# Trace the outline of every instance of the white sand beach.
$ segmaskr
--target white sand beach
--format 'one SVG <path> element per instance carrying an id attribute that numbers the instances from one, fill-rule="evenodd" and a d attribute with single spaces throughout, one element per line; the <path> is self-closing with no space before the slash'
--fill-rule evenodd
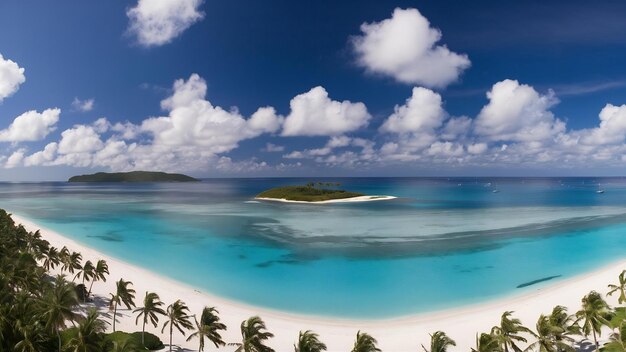
<path id="1" fill-rule="evenodd" d="M 193 313 L 199 314 L 204 305 L 216 306 L 223 321 L 230 329 L 224 333 L 226 342 L 236 342 L 240 341 L 239 324 L 252 315 L 259 315 L 265 320 L 268 329 L 277 336 L 269 341 L 269 345 L 279 351 L 293 351 L 293 345 L 300 330 L 310 329 L 318 333 L 322 341 L 326 343 L 329 351 L 351 351 L 356 331 L 361 330 L 369 333 L 377 339 L 382 350 L 395 352 L 420 350 L 420 344 L 429 344 L 429 334 L 439 330 L 444 331 L 458 343 L 451 351 L 467 351 L 475 344 L 476 332 L 486 332 L 498 322 L 503 311 L 510 310 L 527 326 L 534 327 L 538 316 L 543 313 L 549 313 L 555 305 L 565 305 L 572 313 L 579 308 L 582 296 L 593 290 L 606 294 L 607 284 L 615 282 L 619 273 L 626 268 L 626 260 L 608 265 L 599 270 L 555 283 L 545 288 L 538 288 L 526 293 L 503 298 L 484 303 L 432 313 L 415 315 L 394 319 L 366 321 L 345 320 L 297 315 L 250 306 L 215 296 L 141 268 L 131 265 L 73 241 L 60 234 L 40 226 L 24 218 L 14 215 L 14 220 L 30 231 L 41 230 L 42 237 L 56 247 L 66 246 L 71 250 L 82 252 L 84 260 L 106 259 L 111 273 L 106 283 L 96 282 L 93 287 L 93 293 L 103 298 L 108 298 L 114 287 L 114 282 L 121 278 L 132 281 L 137 294 L 136 303 L 140 304 L 146 290 L 156 292 L 167 305 L 179 298 L 187 303 Z M 141 327 L 135 325 L 135 316 L 128 310 L 120 309 L 117 326 L 118 330 L 140 331 Z M 186 338 L 176 332 L 174 336 L 174 344 L 192 350 L 197 350 L 197 341 L 184 342 Z M 151 326 L 147 330 L 159 335 L 165 344 L 170 337 Z M 219 350 L 232 351 L 235 347 L 227 346 Z M 616 297 L 609 297 L 610 304 L 616 304 Z M 101 312 L 110 314 L 107 307 L 102 307 Z M 602 336 L 606 340 L 606 331 Z"/>
<path id="2" fill-rule="evenodd" d="M 334 199 L 330 200 L 309 202 L 310 201 L 301 201 L 289 200 L 282 198 L 281 199 L 277 198 L 257 197 L 253 198 L 256 200 L 271 201 L 289 203 L 314 204 L 319 204 L 342 203 L 362 202 L 377 201 L 381 201 L 394 199 L 398 198 L 394 196 L 382 195 L 371 195 L 369 196 L 361 196 L 339 199 Z"/>

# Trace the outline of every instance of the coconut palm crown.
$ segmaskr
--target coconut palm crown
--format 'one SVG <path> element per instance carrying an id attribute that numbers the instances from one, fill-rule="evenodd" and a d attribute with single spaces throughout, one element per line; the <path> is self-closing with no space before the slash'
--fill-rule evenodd
<path id="1" fill-rule="evenodd" d="M 310 330 L 300 331 L 297 344 L 294 345 L 295 352 L 317 352 L 326 351 L 327 347 L 324 343 L 319 340 L 319 336 L 315 333 Z"/>

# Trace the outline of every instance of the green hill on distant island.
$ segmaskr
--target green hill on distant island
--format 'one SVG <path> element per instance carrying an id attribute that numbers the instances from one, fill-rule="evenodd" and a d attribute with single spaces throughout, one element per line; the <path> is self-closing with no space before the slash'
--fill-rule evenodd
<path id="1" fill-rule="evenodd" d="M 273 188 L 265 191 L 257 195 L 257 198 L 263 198 L 282 199 L 294 201 L 300 201 L 315 202 L 338 199 L 343 199 L 364 196 L 364 194 L 334 189 L 327 189 L 315 187 L 311 184 L 304 186 L 288 186 Z"/>
<path id="2" fill-rule="evenodd" d="M 71 177 L 67 182 L 197 182 L 199 180 L 189 176 L 181 174 L 175 174 L 160 172 L 136 171 L 131 171 L 133 172 L 111 173 L 99 172 L 94 174 L 75 176 Z"/>

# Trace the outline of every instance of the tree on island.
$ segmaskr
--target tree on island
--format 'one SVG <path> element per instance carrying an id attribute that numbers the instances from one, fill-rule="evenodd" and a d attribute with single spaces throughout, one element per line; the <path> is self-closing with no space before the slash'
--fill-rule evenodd
<path id="1" fill-rule="evenodd" d="M 310 330 L 300 331 L 297 344 L 294 344 L 294 348 L 295 352 L 319 352 L 327 350 L 327 346 L 319 340 L 319 336 L 315 333 Z"/>
<path id="2" fill-rule="evenodd" d="M 68 351 L 76 352 L 101 351 L 103 346 L 101 346 L 103 339 L 102 334 L 106 329 L 105 322 L 99 319 L 99 314 L 95 308 L 91 308 L 88 312 L 87 317 L 81 320 L 76 328 L 76 334 L 67 343 Z"/>
<path id="3" fill-rule="evenodd" d="M 134 302 L 135 294 L 135 290 L 129 287 L 132 283 L 132 282 L 121 279 L 116 283 L 116 290 L 115 294 L 111 293 L 111 297 L 110 306 L 113 305 L 113 321 L 112 328 L 115 333 L 115 328 L 117 313 L 116 315 L 118 304 L 124 304 L 128 310 L 135 306 Z"/>
<path id="4" fill-rule="evenodd" d="M 91 261 L 87 260 L 83 266 L 79 270 L 74 277 L 74 279 L 82 277 L 82 281 L 81 290 L 85 292 L 82 296 L 82 301 L 85 302 L 88 294 L 85 288 L 85 280 L 92 280 L 95 275 L 95 267 Z"/>
<path id="5" fill-rule="evenodd" d="M 46 271 L 48 271 L 55 268 L 56 266 L 60 265 L 60 261 L 58 249 L 56 247 L 50 246 L 43 254 L 43 260 L 44 258 L 43 266 Z"/>
<path id="6" fill-rule="evenodd" d="M 582 299 L 582 308 L 576 314 L 577 317 L 582 324 L 581 329 L 584 335 L 588 338 L 591 333 L 596 347 L 596 351 L 599 351 L 599 345 L 597 337 L 601 335 L 601 330 L 603 325 L 608 325 L 609 323 L 605 317 L 610 312 L 608 304 L 606 302 L 599 293 L 595 291 L 592 291 Z"/>
<path id="7" fill-rule="evenodd" d="M 548 317 L 548 320 L 550 327 L 551 334 L 554 340 L 555 347 L 555 351 L 560 352 L 569 352 L 575 350 L 570 346 L 575 340 L 570 336 L 575 335 L 580 335 L 580 327 L 576 318 L 575 315 L 568 314 L 566 307 L 556 305 L 553 309 L 551 313 Z"/>
<path id="8" fill-rule="evenodd" d="M 102 259 L 101 259 L 97 261 L 94 271 L 94 273 L 88 292 L 88 296 L 90 296 L 91 295 L 92 287 L 95 281 L 101 281 L 106 282 L 106 275 L 109 275 L 109 270 L 108 265 L 106 261 Z"/>
<path id="9" fill-rule="evenodd" d="M 43 309 L 41 316 L 47 329 L 55 333 L 58 340 L 58 351 L 61 352 L 62 344 L 60 332 L 62 328 L 66 328 L 66 321 L 74 322 L 76 318 L 76 314 L 72 311 L 78 306 L 78 298 L 74 289 L 74 285 L 65 281 L 62 276 L 58 276 L 54 288 L 48 292 L 43 298 L 41 304 Z"/>
<path id="10" fill-rule="evenodd" d="M 165 311 L 161 308 L 164 304 L 156 293 L 152 292 L 146 292 L 143 302 L 143 306 L 138 308 L 133 311 L 133 313 L 138 313 L 136 319 L 135 323 L 137 326 L 139 319 L 143 317 L 142 322 L 142 326 L 141 343 L 145 348 L 145 329 L 146 323 L 150 322 L 155 328 L 158 326 L 158 315 L 166 315 Z"/>
<path id="11" fill-rule="evenodd" d="M 370 335 L 366 333 L 362 333 L 361 331 L 358 331 L 356 337 L 355 343 L 351 352 L 379 352 L 382 350 L 377 347 L 377 340 Z"/>
<path id="12" fill-rule="evenodd" d="M 603 351 L 612 352 L 626 352 L 626 323 L 622 322 L 618 326 L 617 330 L 610 335 L 609 340 L 602 349 Z"/>
<path id="13" fill-rule="evenodd" d="M 68 249 L 64 246 L 59 253 L 59 257 L 62 264 L 61 271 L 67 271 L 73 275 L 76 270 L 80 270 L 82 268 L 81 263 L 82 259 L 82 255 L 77 252 L 72 252 L 70 253 Z"/>
<path id="14" fill-rule="evenodd" d="M 424 352 L 446 352 L 450 346 L 456 346 L 456 342 L 449 337 L 442 331 L 438 331 L 430 335 L 431 338 L 430 349 L 428 349 L 423 345 L 421 345 Z"/>
<path id="15" fill-rule="evenodd" d="M 527 340 L 519 333 L 531 333 L 530 329 L 527 328 L 522 325 L 520 320 L 516 318 L 511 318 L 513 311 L 507 311 L 502 314 L 500 325 L 493 327 L 491 332 L 498 340 L 503 351 L 509 352 L 509 348 L 516 352 L 521 352 L 522 350 L 516 343 L 522 342 L 526 344 Z"/>
<path id="16" fill-rule="evenodd" d="M 192 338 L 199 337 L 199 351 L 201 352 L 204 350 L 205 342 L 205 338 L 214 344 L 216 348 L 226 345 L 218 331 L 227 329 L 226 325 L 220 322 L 219 313 L 214 307 L 206 307 L 202 310 L 200 321 L 194 316 L 196 331 L 190 335 L 187 339 L 189 342 Z"/>
<path id="17" fill-rule="evenodd" d="M 554 328 L 550 322 L 549 317 L 542 314 L 538 319 L 536 325 L 536 332 L 533 332 L 534 339 L 535 341 L 528 346 L 527 350 L 536 350 L 544 352 L 554 352 L 563 351 L 574 352 L 574 348 L 560 341 L 560 343 L 556 341 L 554 333 Z"/>
<path id="18" fill-rule="evenodd" d="M 501 352 L 503 351 L 501 347 L 500 342 L 496 336 L 490 333 L 482 333 L 476 335 L 476 347 L 471 349 L 472 352 Z"/>
<path id="19" fill-rule="evenodd" d="M 232 346 L 237 346 L 236 352 L 273 352 L 275 350 L 265 345 L 265 341 L 275 336 L 273 334 L 267 331 L 264 321 L 258 316 L 253 316 L 247 320 L 243 321 L 240 326 L 242 338 L 242 343 L 228 343 Z"/>
<path id="20" fill-rule="evenodd" d="M 185 331 L 194 328 L 190 320 L 190 316 L 188 315 L 189 309 L 184 302 L 179 299 L 173 303 L 168 306 L 166 314 L 167 319 L 164 324 L 161 330 L 161 334 L 168 325 L 169 327 L 169 351 L 172 352 L 172 344 L 173 330 L 174 326 L 184 337 L 185 335 Z"/>
<path id="21" fill-rule="evenodd" d="M 626 270 L 625 270 L 620 273 L 620 274 L 618 278 L 618 284 L 616 285 L 612 284 L 608 285 L 609 289 L 608 295 L 612 295 L 617 292 L 619 292 L 619 296 L 618 301 L 619 304 L 623 304 L 626 300 Z"/>

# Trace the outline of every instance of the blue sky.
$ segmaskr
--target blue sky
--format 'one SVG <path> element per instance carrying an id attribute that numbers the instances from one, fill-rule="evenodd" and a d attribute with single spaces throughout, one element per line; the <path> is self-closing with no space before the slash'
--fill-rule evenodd
<path id="1" fill-rule="evenodd" d="M 625 169 L 626 103 L 626 20 L 626 3 L 619 1 L 597 3 L 592 7 L 583 1 L 552 2 L 358 1 L 268 1 L 135 0 L 124 2 L 82 1 L 39 2 L 7 0 L 0 5 L 0 180 L 53 180 L 84 172 L 147 169 L 185 172 L 197 176 L 318 176 L 577 175 L 622 175 Z"/>

